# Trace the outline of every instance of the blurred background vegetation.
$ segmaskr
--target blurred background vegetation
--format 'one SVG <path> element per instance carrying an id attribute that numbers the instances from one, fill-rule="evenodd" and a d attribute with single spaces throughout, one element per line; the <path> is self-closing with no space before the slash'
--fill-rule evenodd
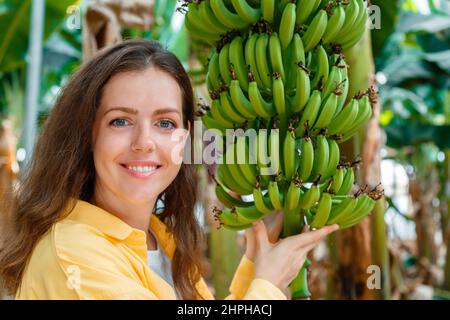
<path id="1" fill-rule="evenodd" d="M 371 71 L 377 82 L 381 107 L 378 122 L 382 128 L 380 156 L 381 181 L 386 191 L 386 207 L 379 209 L 378 219 L 373 215 L 369 224 L 354 228 L 367 228 L 365 237 L 370 240 L 370 256 L 366 262 L 357 262 L 365 254 L 352 243 L 345 245 L 338 239 L 331 239 L 315 251 L 312 259 L 315 265 L 309 281 L 314 298 L 359 299 L 450 299 L 450 250 L 446 249 L 450 244 L 450 3 L 446 0 L 399 0 L 393 1 L 371 0 L 372 4 L 380 8 L 381 28 L 371 30 L 355 52 L 347 53 L 353 60 L 353 77 L 357 79 L 362 74 L 365 78 Z M 23 138 L 25 107 L 31 0 L 0 0 L 0 143 L 0 197 L 14 182 L 26 155 Z M 82 62 L 83 56 L 82 18 L 88 6 L 95 6 L 95 1 L 46 0 L 43 53 L 39 102 L 39 125 L 43 123 L 61 88 Z M 208 54 L 201 48 L 192 46 L 183 24 L 183 15 L 175 10 L 180 4 L 175 0 L 155 0 L 153 7 L 153 24 L 149 30 L 121 27 L 123 39 L 137 37 L 158 40 L 177 55 L 191 75 L 199 99 L 208 99 L 203 83 Z M 199 206 L 199 213 L 209 235 L 207 257 L 209 268 L 207 277 L 218 298 L 224 297 L 241 254 L 243 246 L 243 235 L 224 230 L 216 230 L 209 213 L 211 206 L 218 204 L 204 168 L 199 168 L 205 192 Z M 358 281 L 368 279 L 367 263 L 381 264 L 383 269 L 383 288 L 364 293 L 358 286 Z M 354 155 L 362 152 L 353 146 L 371 139 L 362 132 L 359 139 L 353 142 L 349 152 Z M 356 229 L 347 235 L 355 242 L 361 234 Z M 345 255 L 353 257 L 349 264 L 345 262 Z M 361 52 L 367 52 L 370 56 L 369 62 Z M 80 23 L 79 27 L 74 27 L 73 21 Z M 349 270 L 358 275 L 348 276 Z"/>

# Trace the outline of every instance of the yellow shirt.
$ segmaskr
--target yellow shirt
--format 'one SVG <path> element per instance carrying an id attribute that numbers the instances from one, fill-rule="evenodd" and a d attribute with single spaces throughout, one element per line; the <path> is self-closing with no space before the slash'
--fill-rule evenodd
<path id="1" fill-rule="evenodd" d="M 38 242 L 26 267 L 16 299 L 162 299 L 166 300 L 177 299 L 173 287 L 147 266 L 147 253 L 146 234 L 141 230 L 133 228 L 112 214 L 96 206 L 81 200 L 76 200 L 74 209 L 67 217 L 56 223 L 50 229 Z M 225 299 L 286 299 L 285 293 L 265 279 L 253 279 L 253 263 L 244 255 L 236 271 L 229 289 L 231 294 Z M 153 213 L 149 225 L 165 252 L 171 260 L 175 249 L 175 244 L 172 235 L 166 231 L 165 226 Z M 214 299 L 203 278 L 195 285 L 204 299 Z"/>

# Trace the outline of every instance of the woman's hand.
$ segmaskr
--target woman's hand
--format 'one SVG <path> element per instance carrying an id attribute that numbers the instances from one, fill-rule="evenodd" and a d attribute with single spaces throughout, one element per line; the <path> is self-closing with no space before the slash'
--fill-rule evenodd
<path id="1" fill-rule="evenodd" d="M 278 240 L 283 227 L 283 211 L 275 211 L 270 214 L 263 220 L 267 229 L 268 234 L 268 238 L 271 243 L 276 243 Z M 246 244 L 246 249 L 245 253 L 246 257 L 252 261 L 254 261 L 255 256 L 256 252 L 256 237 L 254 228 L 250 228 L 245 230 Z"/>
<path id="2" fill-rule="evenodd" d="M 338 229 L 338 225 L 333 225 L 327 226 L 315 231 L 310 231 L 278 240 L 278 236 L 281 229 L 280 224 L 280 213 L 274 218 L 275 222 L 269 231 L 263 221 L 258 221 L 253 224 L 253 228 L 246 232 L 247 242 L 252 248 L 247 250 L 248 253 L 254 257 L 246 256 L 250 259 L 254 261 L 254 278 L 261 278 L 270 282 L 286 293 L 289 285 L 295 278 L 303 265 L 309 251 L 315 247 L 324 237 Z M 276 231 L 278 234 L 275 238 Z"/>

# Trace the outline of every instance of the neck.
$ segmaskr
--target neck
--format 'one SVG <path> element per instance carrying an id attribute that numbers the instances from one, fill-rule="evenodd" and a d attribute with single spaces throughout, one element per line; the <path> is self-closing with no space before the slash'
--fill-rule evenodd
<path id="1" fill-rule="evenodd" d="M 91 201 L 97 206 L 103 209 L 116 216 L 130 226 L 136 229 L 139 229 L 147 233 L 150 224 L 150 220 L 155 203 L 157 199 L 150 200 L 147 202 L 137 202 L 133 203 L 133 202 L 124 201 L 115 197 L 107 197 L 99 193 L 95 193 Z"/>

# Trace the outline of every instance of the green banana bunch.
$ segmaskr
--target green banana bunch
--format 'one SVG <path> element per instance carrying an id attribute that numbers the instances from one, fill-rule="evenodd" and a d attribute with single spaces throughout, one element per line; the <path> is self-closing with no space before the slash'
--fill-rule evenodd
<path id="1" fill-rule="evenodd" d="M 368 16 L 366 3 L 362 0 L 204 0 L 200 1 L 186 0 L 182 6 L 186 12 L 185 23 L 193 44 L 202 56 L 202 66 L 206 71 L 205 82 L 211 99 L 210 106 L 202 105 L 197 114 L 208 129 L 216 129 L 223 134 L 229 129 L 247 128 L 262 129 L 251 139 L 244 135 L 234 136 L 232 142 L 227 145 L 216 169 L 216 196 L 225 206 L 224 210 L 215 210 L 217 218 L 224 227 L 233 230 L 244 230 L 274 210 L 284 210 L 283 237 L 298 233 L 305 222 L 315 229 L 337 222 L 341 228 L 348 228 L 358 223 L 371 212 L 381 192 L 360 190 L 352 195 L 356 178 L 352 165 L 341 161 L 339 144 L 349 139 L 363 128 L 372 115 L 373 91 L 359 93 L 351 99 L 347 97 L 350 86 L 347 64 L 343 53 L 357 43 L 364 34 Z M 308 259 L 290 286 L 294 297 L 308 297 L 307 273 Z M 209 49 L 209 54 L 200 53 L 201 48 Z M 253 201 L 244 201 L 248 195 Z"/>
<path id="2" fill-rule="evenodd" d="M 234 197 L 227 191 L 226 190 L 223 185 L 222 185 L 218 182 L 216 182 L 215 192 L 217 199 L 227 207 L 229 208 L 236 207 L 243 207 L 250 206 L 253 204 L 250 202 L 246 202 L 240 199 L 238 199 Z"/>

